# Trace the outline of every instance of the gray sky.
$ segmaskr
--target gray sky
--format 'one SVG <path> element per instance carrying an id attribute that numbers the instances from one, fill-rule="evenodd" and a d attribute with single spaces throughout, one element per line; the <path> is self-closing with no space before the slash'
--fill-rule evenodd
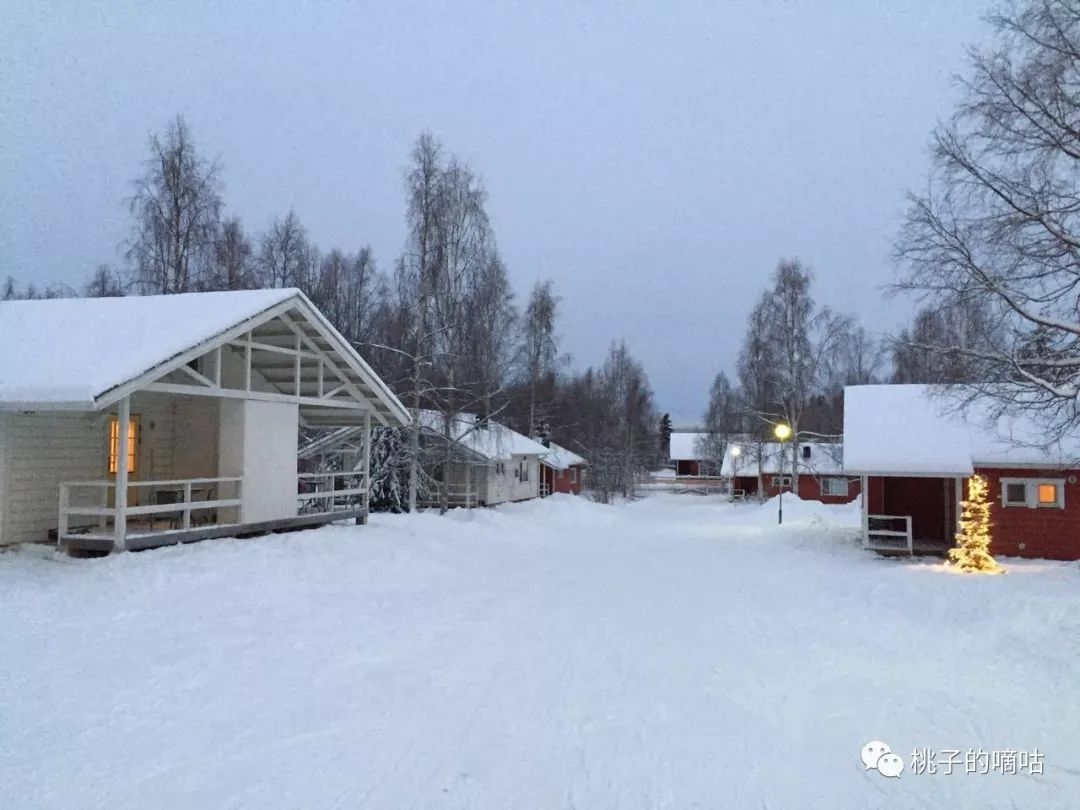
<path id="1" fill-rule="evenodd" d="M 611 338 L 624 337 L 647 368 L 661 407 L 680 421 L 699 419 L 715 372 L 732 371 L 747 312 L 780 256 L 799 256 L 815 269 L 818 300 L 856 314 L 873 329 L 894 329 L 909 312 L 908 304 L 880 297 L 893 272 L 888 258 L 907 190 L 926 181 L 928 132 L 951 108 L 965 45 L 985 39 L 983 0 L 900 2 L 472 2 L 298 3 L 5 3 L 0 36 L 0 273 L 25 281 L 80 283 L 99 262 L 119 263 L 129 222 L 124 200 L 146 154 L 146 137 L 179 111 L 186 116 L 202 152 L 223 162 L 226 205 L 255 233 L 292 206 L 322 249 L 372 244 L 382 267 L 389 270 L 404 240 L 402 178 L 411 142 L 426 127 L 484 176 L 498 239 L 520 298 L 537 278 L 551 277 L 563 299 L 561 336 L 577 367 L 601 361 Z"/>

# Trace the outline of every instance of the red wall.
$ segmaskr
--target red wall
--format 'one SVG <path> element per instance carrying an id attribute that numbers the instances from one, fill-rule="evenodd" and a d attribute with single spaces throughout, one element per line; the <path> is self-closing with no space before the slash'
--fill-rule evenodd
<path id="1" fill-rule="evenodd" d="M 1065 560 L 1080 560 L 1080 483 L 1069 483 L 1069 477 L 1080 478 L 1078 471 L 979 468 L 975 472 L 987 478 L 991 505 L 991 552 L 996 555 Z M 873 477 L 868 480 L 868 509 L 870 514 L 912 515 L 913 533 L 918 540 L 940 537 L 951 542 L 954 537 L 944 537 L 944 528 L 931 535 L 931 527 L 947 522 L 953 527 L 955 504 L 947 508 L 943 505 L 941 495 L 943 484 L 951 485 L 952 479 Z M 1002 477 L 1064 479 L 1064 509 L 1050 508 L 1002 507 L 1001 502 L 1001 482 Z M 965 479 L 962 497 L 968 497 L 968 488 Z"/>
<path id="2" fill-rule="evenodd" d="M 825 496 L 821 494 L 821 484 L 817 477 L 811 475 L 799 474 L 799 497 L 804 500 L 814 500 L 831 504 L 839 504 L 848 503 L 855 499 L 860 494 L 860 483 L 858 479 L 849 479 L 848 496 Z M 733 488 L 742 490 L 749 496 L 756 494 L 758 481 L 756 476 L 739 476 L 733 479 Z M 779 487 L 772 486 L 772 475 L 767 475 L 763 477 L 766 498 L 774 497 L 780 493 Z"/>
<path id="3" fill-rule="evenodd" d="M 1080 482 L 1080 473 L 1076 471 L 1047 470 L 981 469 L 975 471 L 988 479 L 991 507 L 991 553 L 1001 555 L 1066 560 L 1080 560 L 1080 483 L 1069 483 L 1069 477 Z M 1048 508 L 1002 507 L 1001 502 L 1001 477 L 1064 479 L 1064 508 Z M 963 494 L 967 497 L 967 485 Z"/>
<path id="4" fill-rule="evenodd" d="M 698 476 L 700 472 L 699 462 L 695 460 L 678 460 L 676 463 L 676 476 Z"/>
<path id="5" fill-rule="evenodd" d="M 556 470 L 543 465 L 544 480 L 549 484 L 551 492 L 577 495 L 581 493 L 585 471 L 585 467 L 575 466 L 570 468 L 576 472 L 576 481 L 572 481 L 571 470 Z"/>

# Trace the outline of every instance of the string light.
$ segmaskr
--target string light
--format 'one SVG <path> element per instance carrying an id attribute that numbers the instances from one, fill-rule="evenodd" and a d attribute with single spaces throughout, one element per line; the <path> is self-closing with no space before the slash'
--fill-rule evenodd
<path id="1" fill-rule="evenodd" d="M 961 503 L 963 507 L 960 520 L 960 529 L 956 535 L 956 547 L 949 551 L 949 562 L 964 572 L 981 573 L 1003 573 L 1004 569 L 998 565 L 990 553 L 991 532 L 990 515 L 990 504 L 988 500 L 988 485 L 986 479 L 978 475 L 973 475 L 969 480 L 969 498 Z"/>

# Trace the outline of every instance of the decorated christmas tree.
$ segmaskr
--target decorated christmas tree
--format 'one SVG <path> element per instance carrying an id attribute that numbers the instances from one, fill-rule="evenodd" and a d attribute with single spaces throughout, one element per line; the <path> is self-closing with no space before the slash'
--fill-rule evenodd
<path id="1" fill-rule="evenodd" d="M 963 509 L 960 521 L 960 529 L 956 535 L 956 547 L 950 550 L 949 557 L 950 563 L 960 568 L 960 571 L 978 573 L 1000 573 L 1004 570 L 999 566 L 990 553 L 990 506 L 987 495 L 988 487 L 986 479 L 978 475 L 974 475 L 969 480 L 969 498 L 962 502 Z"/>

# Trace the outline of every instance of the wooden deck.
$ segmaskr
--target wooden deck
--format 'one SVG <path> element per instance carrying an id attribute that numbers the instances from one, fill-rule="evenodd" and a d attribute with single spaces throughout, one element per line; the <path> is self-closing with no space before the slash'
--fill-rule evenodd
<path id="1" fill-rule="evenodd" d="M 318 527 L 345 520 L 354 520 L 359 524 L 367 522 L 368 510 L 362 506 L 350 509 L 305 515 L 255 523 L 237 524 L 220 524 L 184 530 L 170 530 L 142 533 L 133 532 L 124 539 L 127 550 L 138 551 L 211 539 L 230 537 L 244 537 Z M 111 534 L 91 533 L 68 533 L 62 539 L 62 546 L 68 551 L 109 552 L 113 550 L 113 538 Z"/>
<path id="2" fill-rule="evenodd" d="M 945 541 L 934 539 L 913 539 L 911 553 L 905 541 L 896 543 L 895 547 L 890 547 L 878 537 L 872 546 L 866 547 L 880 556 L 894 557 L 899 556 L 935 556 L 944 557 L 953 545 Z"/>

